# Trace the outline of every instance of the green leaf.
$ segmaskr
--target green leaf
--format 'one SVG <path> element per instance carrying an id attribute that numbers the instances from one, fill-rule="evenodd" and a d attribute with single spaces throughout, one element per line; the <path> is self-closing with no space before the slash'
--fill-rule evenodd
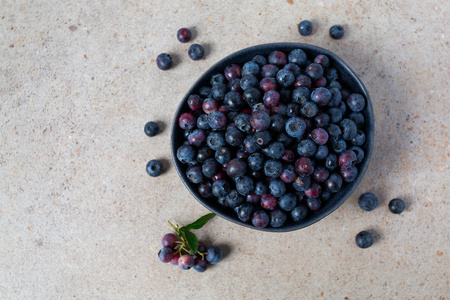
<path id="1" fill-rule="evenodd" d="M 198 240 L 196 236 L 196 235 L 189 231 L 185 230 L 184 232 L 186 240 L 187 243 L 190 249 L 191 250 L 195 253 L 197 253 L 199 244 Z"/>
<path id="2" fill-rule="evenodd" d="M 210 213 L 201 217 L 195 221 L 185 226 L 187 230 L 194 229 L 194 230 L 202 228 L 208 221 L 214 217 L 215 217 L 215 215 L 214 213 Z"/>

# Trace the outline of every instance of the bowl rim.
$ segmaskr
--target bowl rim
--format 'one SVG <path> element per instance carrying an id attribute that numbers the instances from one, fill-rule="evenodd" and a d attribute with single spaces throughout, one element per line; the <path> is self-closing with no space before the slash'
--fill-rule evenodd
<path id="1" fill-rule="evenodd" d="M 183 97 L 177 108 L 172 122 L 171 131 L 171 147 L 172 159 L 178 174 L 184 185 L 195 199 L 206 208 L 223 218 L 233 223 L 249 228 L 260 231 L 271 232 L 289 232 L 307 227 L 321 220 L 339 208 L 349 197 L 356 189 L 362 180 L 369 166 L 373 150 L 374 137 L 375 133 L 375 123 L 372 103 L 368 92 L 364 84 L 357 74 L 353 71 L 347 63 L 337 55 L 329 50 L 314 45 L 303 43 L 281 42 L 256 45 L 239 50 L 228 55 L 218 61 L 206 70 L 194 83 Z M 370 124 L 365 131 L 366 137 L 365 156 L 363 161 L 358 169 L 358 175 L 355 181 L 351 182 L 340 198 L 326 208 L 322 208 L 317 212 L 309 216 L 306 220 L 288 227 L 273 227 L 257 228 L 250 223 L 240 221 L 239 219 L 235 219 L 211 206 L 208 202 L 212 201 L 199 196 L 197 191 L 191 187 L 182 169 L 182 164 L 176 157 L 177 150 L 175 146 L 177 138 L 176 131 L 178 128 L 178 119 L 183 111 L 183 107 L 188 97 L 202 86 L 202 82 L 211 77 L 212 73 L 222 73 L 226 65 L 233 63 L 242 64 L 246 62 L 237 62 L 239 57 L 243 56 L 255 51 L 260 52 L 269 52 L 279 50 L 287 53 L 295 49 L 301 49 L 307 52 L 316 52 L 327 55 L 331 61 L 337 62 L 340 66 L 357 84 L 357 86 L 366 100 L 366 106 L 364 110 L 367 110 L 366 120 L 366 124 Z"/>

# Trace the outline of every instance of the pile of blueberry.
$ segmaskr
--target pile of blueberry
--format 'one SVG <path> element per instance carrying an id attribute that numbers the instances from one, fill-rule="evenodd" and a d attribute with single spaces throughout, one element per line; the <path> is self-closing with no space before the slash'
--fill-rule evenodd
<path id="1" fill-rule="evenodd" d="M 169 233 L 162 238 L 162 244 L 163 248 L 159 251 L 158 256 L 159 260 L 164 263 L 170 263 L 174 265 L 178 265 L 181 269 L 186 270 L 193 268 L 198 272 L 204 272 L 207 268 L 208 263 L 212 264 L 216 264 L 222 260 L 223 256 L 223 252 L 220 247 L 214 246 L 207 249 L 203 242 L 199 241 L 198 244 L 198 251 L 194 254 L 189 254 L 189 251 L 185 251 L 184 247 L 180 247 L 182 243 L 175 234 Z"/>
<path id="2" fill-rule="evenodd" d="M 177 159 L 188 166 L 186 173 L 188 180 L 197 185 L 201 196 L 216 201 L 235 210 L 239 219 L 244 222 L 251 222 L 255 227 L 262 228 L 267 226 L 280 227 L 288 221 L 300 222 L 322 207 L 322 203 L 327 201 L 347 183 L 354 181 L 358 175 L 358 165 L 365 159 L 362 147 L 365 143 L 364 118 L 365 99 L 362 95 L 350 92 L 339 83 L 339 73 L 330 63 L 330 59 L 324 55 L 313 57 L 311 62 L 303 50 L 296 49 L 287 54 L 281 51 L 274 51 L 267 57 L 258 55 L 242 65 L 234 64 L 227 66 L 223 72 L 213 75 L 210 80 L 211 86 L 205 86 L 187 98 L 189 109 L 179 117 L 179 125 L 184 131 L 185 142 L 177 151 Z"/>

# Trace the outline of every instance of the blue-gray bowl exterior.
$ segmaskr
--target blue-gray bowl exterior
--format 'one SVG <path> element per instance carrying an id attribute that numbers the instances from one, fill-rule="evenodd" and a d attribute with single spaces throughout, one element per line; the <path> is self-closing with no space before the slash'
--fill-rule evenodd
<path id="1" fill-rule="evenodd" d="M 328 50 L 312 45 L 300 43 L 270 43 L 250 47 L 236 52 L 224 58 L 215 64 L 204 73 L 193 85 L 183 98 L 175 114 L 172 125 L 171 141 L 172 157 L 177 171 L 184 184 L 197 201 L 216 214 L 234 223 L 257 230 L 272 232 L 288 232 L 306 227 L 322 219 L 331 213 L 344 203 L 357 187 L 361 181 L 368 167 L 372 155 L 375 129 L 374 124 L 374 116 L 372 104 L 367 90 L 361 80 L 349 66 L 339 57 Z M 187 165 L 182 164 L 176 157 L 176 151 L 184 143 L 183 131 L 178 125 L 178 118 L 183 113 L 189 111 L 187 100 L 189 95 L 197 93 L 198 89 L 204 86 L 208 86 L 211 76 L 217 73 L 223 73 L 226 66 L 235 63 L 241 65 L 250 60 L 257 54 L 263 55 L 267 57 L 271 52 L 278 50 L 288 53 L 296 48 L 303 49 L 310 59 L 320 54 L 328 55 L 330 61 L 330 65 L 337 69 L 340 77 L 339 82 L 351 91 L 362 94 L 366 100 L 366 105 L 363 111 L 365 119 L 365 126 L 364 131 L 366 135 L 366 141 L 362 148 L 365 153 L 365 157 L 363 161 L 359 166 L 359 175 L 355 181 L 347 185 L 333 196 L 318 212 L 309 215 L 307 219 L 298 223 L 288 222 L 281 227 L 277 228 L 268 227 L 260 229 L 255 227 L 250 223 L 246 223 L 239 220 L 233 209 L 221 206 L 215 199 L 205 199 L 199 194 L 197 185 L 192 183 L 187 179 L 186 174 Z"/>

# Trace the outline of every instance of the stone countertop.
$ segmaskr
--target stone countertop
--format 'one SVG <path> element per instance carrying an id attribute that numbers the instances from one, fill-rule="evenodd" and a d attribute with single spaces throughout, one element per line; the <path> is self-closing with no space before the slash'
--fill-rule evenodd
<path id="1" fill-rule="evenodd" d="M 448 299 L 450 255 L 449 164 L 449 21 L 450 1 L 269 1 L 264 4 L 256 1 L 26 1 L 3 1 L 0 26 L 0 299 L 157 299 L 318 299 Z M 259 232 L 239 226 L 217 217 L 197 234 L 209 244 L 223 245 L 227 254 L 223 262 L 201 274 L 160 263 L 157 258 L 161 236 L 171 230 L 165 221 L 188 222 L 208 212 L 186 190 L 177 175 L 170 157 L 170 126 L 174 112 L 185 92 L 208 67 L 234 51 L 257 44 L 282 41 L 310 43 L 329 49 L 339 55 L 360 75 L 371 95 L 376 118 L 375 149 L 369 169 L 357 190 L 337 211 L 317 224 L 301 230 L 282 234 Z M 193 28 L 195 42 L 206 46 L 206 59 L 195 62 L 186 57 L 189 44 L 180 44 L 174 35 L 180 27 Z M 363 212 L 357 205 L 357 197 L 368 190 L 379 196 L 380 204 L 374 212 Z M 371 248 L 364 250 L 355 247 L 354 238 L 360 230 L 374 230 L 378 240 Z M 144 171 L 149 159 L 162 159 L 167 172 L 158 178 L 150 178 Z M 165 73 L 156 68 L 155 58 L 161 52 L 171 53 L 177 64 Z M 143 134 L 143 125 L 152 119 L 164 123 L 162 133 L 151 139 Z M 390 214 L 386 205 L 394 196 L 406 199 L 407 209 L 400 215 Z M 315 29 L 310 37 L 300 37 L 296 25 L 303 19 L 312 19 Z M 345 26 L 345 37 L 337 42 L 328 36 L 329 26 L 339 23 Z"/>

